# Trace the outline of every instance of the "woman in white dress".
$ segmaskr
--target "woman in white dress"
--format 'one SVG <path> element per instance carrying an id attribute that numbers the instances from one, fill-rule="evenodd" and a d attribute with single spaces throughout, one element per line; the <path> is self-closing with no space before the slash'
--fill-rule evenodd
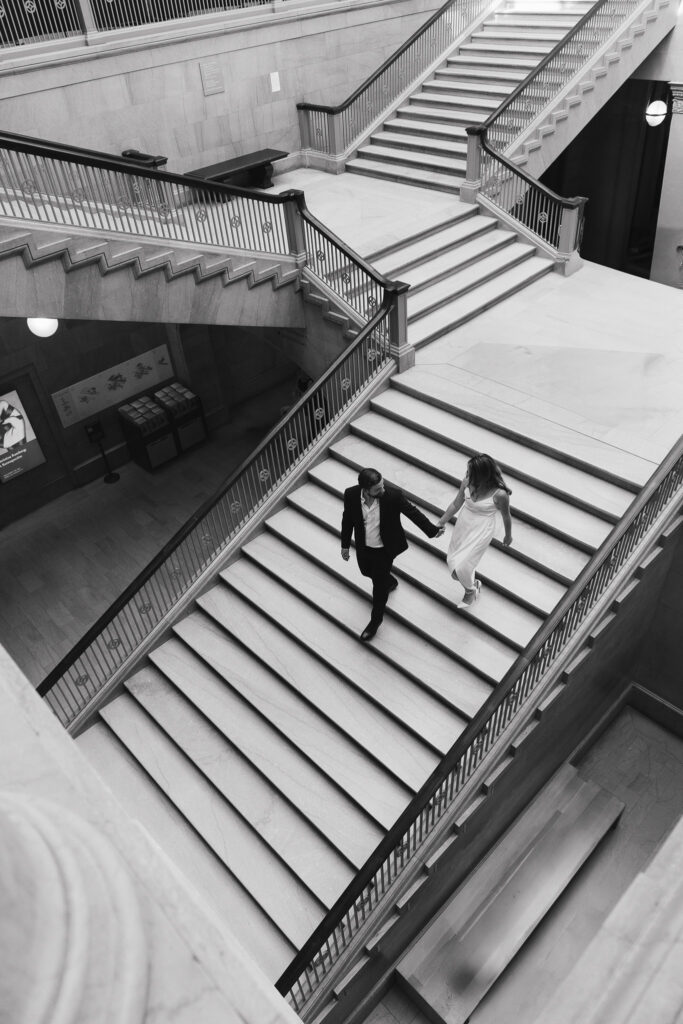
<path id="1" fill-rule="evenodd" d="M 475 569 L 494 536 L 500 535 L 501 523 L 504 528 L 503 544 L 508 547 L 512 542 L 512 526 L 509 497 L 510 492 L 495 461 L 488 455 L 476 454 L 468 462 L 467 471 L 454 500 L 448 507 L 438 522 L 439 527 L 444 526 L 459 511 L 452 533 L 447 554 L 447 563 L 451 574 L 464 588 L 463 604 L 471 605 L 479 598 L 482 583 L 475 577 Z"/>

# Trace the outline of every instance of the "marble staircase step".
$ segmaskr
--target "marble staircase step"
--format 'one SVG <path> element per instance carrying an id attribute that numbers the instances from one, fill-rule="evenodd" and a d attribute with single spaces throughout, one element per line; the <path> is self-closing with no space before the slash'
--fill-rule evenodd
<path id="1" fill-rule="evenodd" d="M 446 254 L 457 247 L 492 230 L 497 223 L 494 219 L 481 216 L 470 206 L 461 203 L 461 209 L 456 217 L 427 232 L 416 235 L 389 246 L 367 257 L 382 273 L 389 274 L 389 268 L 399 268 L 406 270 L 421 265 L 426 259 Z"/>
<path id="2" fill-rule="evenodd" d="M 442 513 L 454 498 L 466 463 L 463 456 L 452 465 L 452 473 L 444 462 L 432 462 L 429 469 L 411 461 L 410 453 L 397 454 L 392 450 L 376 444 L 356 434 L 352 434 L 331 445 L 330 451 L 333 456 L 355 469 L 356 474 L 364 466 L 377 466 L 388 481 L 404 489 L 409 497 Z M 567 584 L 576 578 L 587 562 L 589 555 L 570 541 L 549 533 L 544 522 L 527 521 L 516 515 L 513 527 L 514 544 L 510 551 L 511 556 L 521 558 L 560 582 Z M 515 517 L 515 495 L 512 502 Z"/>
<path id="3" fill-rule="evenodd" d="M 413 137 L 438 140 L 457 146 L 466 144 L 466 132 L 464 126 L 447 124 L 434 120 L 421 120 L 400 116 L 400 111 L 398 115 L 384 123 L 383 130 L 384 135 L 396 133 L 406 137 Z"/>
<path id="4" fill-rule="evenodd" d="M 474 288 L 465 295 L 441 306 L 433 312 L 422 317 L 415 323 L 409 326 L 409 341 L 416 349 L 449 333 L 459 326 L 549 273 L 553 271 L 553 263 L 540 257 L 533 256 L 519 265 L 501 273 L 492 279 Z"/>
<path id="5" fill-rule="evenodd" d="M 545 575 L 533 567 L 512 557 L 505 550 L 491 545 L 477 573 L 485 584 L 506 595 L 537 615 L 544 616 L 549 614 L 567 590 L 563 585 Z M 312 482 L 298 489 L 289 496 L 290 503 L 307 515 L 323 524 L 339 523 L 341 516 L 343 490 L 348 483 L 348 474 L 340 463 L 335 460 L 329 460 L 317 468 L 317 487 Z M 411 544 L 428 548 L 444 563 L 443 541 L 428 538 L 409 520 L 404 520 L 404 528 Z M 483 614 L 483 606 L 475 605 L 473 610 Z M 467 615 L 470 611 L 463 607 L 460 612 Z M 400 561 L 395 571 L 400 571 Z"/>
<path id="6" fill-rule="evenodd" d="M 534 482 L 532 474 L 525 474 L 523 464 L 505 469 L 505 479 L 512 492 L 511 502 L 516 514 L 591 553 L 602 543 L 618 518 L 613 516 L 610 521 L 574 504 L 575 495 L 567 490 L 560 496 L 545 489 L 543 480 Z M 414 426 L 409 427 L 374 412 L 369 412 L 356 419 L 351 426 L 351 433 L 381 448 L 399 454 L 426 469 L 433 467 L 442 476 L 459 482 L 465 471 L 469 453 L 460 451 L 456 447 L 420 433 Z M 453 438 L 456 446 L 459 439 Z"/>
<path id="7" fill-rule="evenodd" d="M 399 160 L 405 154 L 409 152 L 419 155 L 425 154 L 438 157 L 442 156 L 449 157 L 457 156 L 464 159 L 466 155 L 466 143 L 449 139 L 438 139 L 427 136 L 423 137 L 413 133 L 400 133 L 394 130 L 387 131 L 382 130 L 371 137 L 371 146 L 380 146 L 384 149 L 391 148 L 396 148 L 400 152 Z"/>
<path id="8" fill-rule="evenodd" d="M 198 599 L 198 605 L 220 628 L 238 641 L 256 657 L 267 663 L 287 687 L 293 690 L 360 747 L 366 756 L 380 766 L 383 772 L 400 783 L 406 791 L 417 791 L 436 764 L 435 756 L 424 744 L 382 707 L 306 647 L 298 637 L 292 637 L 267 616 L 246 602 L 237 592 L 225 585 L 214 587 Z M 182 624 L 178 624 L 178 632 L 182 634 Z"/>
<path id="9" fill-rule="evenodd" d="M 499 103 L 494 97 L 467 94 L 460 91 L 458 82 L 447 78 L 435 78 L 423 82 L 420 94 L 431 93 L 440 93 L 445 95 L 460 109 L 464 112 L 470 112 L 476 117 L 482 115 L 486 117 L 496 109 Z"/>
<path id="10" fill-rule="evenodd" d="M 558 12 L 538 15 L 532 13 L 524 14 L 497 10 L 492 17 L 483 27 L 484 32 L 498 27 L 533 33 L 537 31 L 543 32 L 552 29 L 562 36 L 568 32 L 576 24 L 577 18 L 565 16 Z"/>
<path id="11" fill-rule="evenodd" d="M 456 193 L 464 174 L 457 177 L 451 174 L 438 173 L 417 167 L 412 167 L 371 160 L 367 158 L 361 159 L 353 159 L 347 162 L 345 170 L 350 173 L 366 175 L 405 183 L 417 187 L 432 189 L 452 193 Z"/>
<path id="12" fill-rule="evenodd" d="M 568 30 L 572 27 L 573 23 L 569 22 L 566 30 L 549 26 L 545 29 L 537 26 L 528 27 L 511 25 L 495 22 L 483 24 L 481 31 L 474 34 L 471 39 L 479 41 L 490 40 L 504 41 L 509 44 L 532 41 L 542 44 L 546 44 L 551 48 L 562 39 Z"/>
<path id="13" fill-rule="evenodd" d="M 392 271 L 395 276 L 411 285 L 410 297 L 413 298 L 422 290 L 451 277 L 456 281 L 460 272 L 513 245 L 517 237 L 513 232 L 494 227 L 496 222 L 482 217 L 486 230 L 471 241 L 453 248 L 450 252 L 441 254 L 432 259 L 426 259 L 418 266 L 401 270 L 399 275 Z"/>
<path id="14" fill-rule="evenodd" d="M 372 409 L 467 453 L 494 450 L 496 460 L 505 473 L 509 470 L 524 478 L 528 482 L 541 481 L 544 488 L 561 497 L 569 495 L 580 502 L 586 510 L 606 513 L 615 519 L 621 518 L 633 499 L 633 493 L 582 468 L 569 465 L 561 452 L 539 452 L 519 441 L 499 435 L 493 440 L 489 428 L 458 416 L 455 412 L 435 407 L 417 397 L 402 393 L 398 389 L 392 388 L 378 396 L 371 404 Z"/>
<path id="15" fill-rule="evenodd" d="M 238 881 L 246 888 L 268 916 L 293 944 L 300 947 L 324 914 L 324 907 L 261 842 L 214 788 L 191 764 L 185 755 L 152 721 L 129 694 L 122 694 L 101 711 L 101 717 L 147 773 L 164 792 L 173 791 L 175 805 Z"/>
<path id="16" fill-rule="evenodd" d="M 387 162 L 400 167 L 405 166 L 415 169 L 431 171 L 444 174 L 464 176 L 466 165 L 464 156 L 459 157 L 447 151 L 438 155 L 402 150 L 398 151 L 389 146 L 382 145 L 375 137 L 371 137 L 370 145 L 362 147 L 357 151 L 356 159 L 362 159 L 366 157 L 374 163 L 379 162 Z"/>
<path id="17" fill-rule="evenodd" d="M 129 814 L 144 824 L 145 828 L 190 885 L 195 889 L 208 914 L 215 914 L 220 922 L 227 922 L 240 943 L 274 982 L 296 954 L 296 947 L 274 924 L 195 831 L 146 772 L 142 772 L 138 763 L 100 718 L 75 739 L 77 744 Z"/>
<path id="18" fill-rule="evenodd" d="M 392 570 L 397 579 L 405 579 L 439 600 L 447 607 L 455 611 L 463 595 L 462 587 L 452 580 L 445 562 L 447 538 L 430 540 L 406 518 L 405 527 L 412 526 L 414 530 L 406 530 L 412 543 L 414 534 L 422 535 L 426 543 L 417 542 L 401 555 Z M 458 609 L 458 615 L 487 631 L 509 645 L 522 649 L 543 622 L 543 615 L 526 608 L 509 595 L 493 588 L 488 602 Z M 273 519 L 273 527 L 283 539 L 290 540 L 298 530 L 301 544 L 307 541 L 311 552 L 322 555 L 338 541 L 338 523 L 341 518 L 342 502 L 331 493 L 310 487 L 311 494 L 294 504 L 296 510 L 312 520 L 318 530 L 327 535 L 327 540 L 312 535 L 310 529 L 303 529 L 300 523 L 301 516 L 288 517 L 288 510 L 284 510 Z M 328 512 L 328 518 L 323 518 L 322 511 Z"/>
<path id="19" fill-rule="evenodd" d="M 280 794 L 357 869 L 381 835 L 381 828 L 372 815 L 358 804 L 285 735 L 228 685 L 223 678 L 198 656 L 188 640 L 199 645 L 206 636 L 196 629 L 196 620 L 183 629 L 183 639 L 174 638 L 155 651 L 153 663 L 178 689 L 184 687 L 199 711 L 219 728 L 222 734 L 259 773 L 270 781 Z"/>
<path id="20" fill-rule="evenodd" d="M 516 87 L 526 76 L 528 69 L 510 67 L 506 66 L 488 67 L 483 68 L 477 65 L 468 65 L 462 60 L 456 61 L 456 57 L 449 57 L 444 65 L 437 71 L 440 77 L 451 77 L 457 81 L 461 81 L 464 88 L 470 85 L 485 89 L 505 89 L 506 94 Z"/>
<path id="21" fill-rule="evenodd" d="M 536 67 L 539 58 L 545 54 L 529 56 L 507 56 L 501 53 L 493 52 L 479 52 L 478 48 L 472 45 L 468 45 L 460 48 L 458 55 L 448 58 L 448 66 L 458 69 L 462 72 L 469 72 L 487 75 L 490 69 L 498 76 L 501 72 L 510 71 L 523 78 Z"/>
<path id="22" fill-rule="evenodd" d="M 291 636 L 301 637 L 302 615 L 315 627 L 307 632 L 305 645 L 333 669 L 346 675 L 358 689 L 436 753 L 443 755 L 462 731 L 492 688 L 473 674 L 465 671 L 444 652 L 432 648 L 429 643 L 390 621 L 385 622 L 372 645 L 363 645 L 362 656 L 358 656 L 358 636 L 369 620 L 370 604 L 350 589 L 336 587 L 334 605 L 329 602 L 329 582 L 321 601 L 319 590 L 310 595 L 304 588 L 268 587 L 263 584 L 269 573 L 256 562 L 244 558 L 221 573 L 224 582 Z M 457 701 L 465 704 L 467 717 L 452 711 L 454 686 L 463 675 L 469 684 Z"/>
<path id="23" fill-rule="evenodd" d="M 432 89 L 425 86 L 414 93 L 408 100 L 408 109 L 417 105 L 426 110 L 444 112 L 449 115 L 449 123 L 459 127 L 464 131 L 468 126 L 481 123 L 496 109 L 497 103 L 488 111 L 483 109 L 475 110 L 463 105 L 458 94 L 447 89 L 439 88 Z M 407 108 L 401 107 L 398 112 L 401 113 Z"/>
<path id="24" fill-rule="evenodd" d="M 531 448 L 553 454 L 558 453 L 570 463 L 611 481 L 622 488 L 637 493 L 654 471 L 654 464 L 612 445 L 555 422 L 525 408 L 522 403 L 525 396 L 504 384 L 497 387 L 500 397 L 489 389 L 486 393 L 476 389 L 477 379 L 454 367 L 445 376 L 443 367 L 416 366 L 391 380 L 391 386 L 407 394 L 411 394 L 480 424 L 496 435 L 508 436 Z M 493 446 L 498 444 L 497 437 L 489 442 Z"/>
<path id="25" fill-rule="evenodd" d="M 197 706 L 184 697 L 162 673 L 146 666 L 126 682 L 126 688 L 165 734 L 174 742 L 253 832 L 326 907 L 330 906 L 354 874 L 351 864 L 280 795 L 269 779 L 258 772 L 226 738 L 221 729 L 222 719 L 205 717 Z M 183 657 L 182 645 L 178 644 L 178 657 Z"/>
<path id="26" fill-rule="evenodd" d="M 483 255 L 473 263 L 466 263 L 464 267 L 454 265 L 452 273 L 437 280 L 415 293 L 408 296 L 408 321 L 409 329 L 423 317 L 456 300 L 472 290 L 480 287 L 488 281 L 497 279 L 503 273 L 532 259 L 535 253 L 534 246 L 526 242 L 521 242 L 513 238 L 509 243 L 502 248 L 488 255 Z"/>
<path id="27" fill-rule="evenodd" d="M 517 60 L 521 58 L 532 58 L 539 61 L 547 54 L 552 47 L 551 43 L 540 40 L 538 36 L 534 36 L 527 41 L 507 43 L 504 39 L 499 41 L 485 34 L 473 35 L 470 42 L 460 47 L 459 54 L 466 56 L 474 55 L 492 57 L 499 57 L 503 60 Z"/>
<path id="28" fill-rule="evenodd" d="M 497 105 L 509 94 L 513 87 L 512 82 L 499 82 L 485 78 L 480 79 L 464 77 L 455 69 L 443 66 L 434 73 L 433 82 L 447 83 L 454 89 L 466 97 L 483 101 L 489 100 Z"/>
<path id="29" fill-rule="evenodd" d="M 460 113 L 457 108 L 447 103 L 439 102 L 433 95 L 426 93 L 415 94 L 396 111 L 396 118 L 402 125 L 402 121 L 417 121 L 437 126 L 442 130 L 451 130 L 454 134 L 461 133 L 459 137 L 466 138 L 466 127 L 472 123 L 472 118 Z"/>
<path id="30" fill-rule="evenodd" d="M 219 679 L 221 691 L 226 684 L 233 688 L 246 703 L 283 736 L 354 803 L 360 805 L 372 819 L 386 827 L 393 822 L 403 808 L 410 794 L 410 790 L 394 778 L 369 754 L 293 689 L 282 685 L 282 680 L 264 664 L 256 661 L 251 652 L 233 639 L 215 618 L 198 611 L 179 622 L 176 633 L 190 649 L 205 661 Z M 203 691 L 198 697 L 206 703 L 217 689 L 209 679 L 206 685 L 207 697 Z M 217 722 L 220 708 L 211 706 L 212 721 Z M 250 611 L 242 604 L 242 613 Z"/>

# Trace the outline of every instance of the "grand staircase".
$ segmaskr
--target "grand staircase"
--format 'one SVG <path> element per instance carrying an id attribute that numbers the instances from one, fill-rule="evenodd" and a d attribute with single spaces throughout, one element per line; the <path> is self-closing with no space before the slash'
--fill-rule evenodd
<path id="1" fill-rule="evenodd" d="M 581 437 L 517 408 L 510 426 L 510 406 L 450 381 L 427 366 L 402 373 L 374 401 L 255 536 L 126 684 L 77 741 L 132 815 L 140 819 L 175 863 L 273 980 L 277 977 L 499 681 L 622 513 L 648 474 L 649 465 L 603 445 L 589 464 L 581 457 Z M 512 493 L 514 545 L 508 550 L 494 544 L 482 564 L 483 595 L 475 607 L 458 607 L 463 591 L 448 575 L 444 559 L 448 538 L 429 540 L 407 521 L 411 547 L 394 565 L 401 585 L 391 598 L 385 622 L 371 645 L 357 639 L 369 616 L 369 582 L 340 557 L 339 534 L 343 492 L 363 465 L 375 465 L 435 519 L 452 499 L 471 451 L 488 450 L 499 459 Z"/>
<path id="2" fill-rule="evenodd" d="M 456 193 L 465 176 L 467 143 L 466 126 L 483 122 L 592 6 L 591 0 L 561 0 L 557 3 L 507 1 L 489 15 L 468 41 L 447 57 L 441 65 L 357 152 L 345 166 L 348 171 Z"/>

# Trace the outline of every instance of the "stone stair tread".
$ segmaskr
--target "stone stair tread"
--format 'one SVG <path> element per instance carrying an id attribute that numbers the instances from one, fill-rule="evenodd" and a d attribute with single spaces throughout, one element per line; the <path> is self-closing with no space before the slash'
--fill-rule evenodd
<path id="1" fill-rule="evenodd" d="M 560 533 L 588 549 L 596 549 L 611 530 L 612 524 L 570 503 L 571 495 L 568 491 L 566 501 L 542 490 L 542 482 L 538 485 L 526 482 L 517 475 L 518 467 L 505 470 L 505 479 L 512 491 L 511 504 L 514 512 Z M 412 429 L 373 412 L 368 412 L 356 419 L 351 427 L 352 433 L 382 447 L 400 453 L 423 466 L 434 467 L 440 474 L 448 477 L 458 484 L 465 472 L 468 455 L 439 441 L 418 433 Z"/>
<path id="2" fill-rule="evenodd" d="M 414 110 L 415 105 L 422 105 L 427 110 L 449 112 L 454 123 L 460 125 L 464 131 L 467 126 L 482 123 L 496 108 L 498 104 L 494 104 L 489 110 L 471 109 L 466 104 L 462 104 L 457 94 L 451 94 L 447 89 L 432 89 L 422 88 L 413 93 L 408 102 L 408 110 Z M 399 112 L 406 110 L 405 106 L 399 109 Z"/>
<path id="3" fill-rule="evenodd" d="M 374 161 L 366 159 L 353 159 L 346 164 L 345 170 L 349 172 L 363 174 L 405 182 L 418 187 L 433 188 L 451 192 L 457 191 L 462 175 L 458 177 L 448 174 L 431 171 L 424 169 L 393 165 L 387 162 Z"/>
<path id="4" fill-rule="evenodd" d="M 429 139 L 438 138 L 445 142 L 451 143 L 455 145 L 466 144 L 467 137 L 465 127 L 455 124 L 441 124 L 437 121 L 431 120 L 421 121 L 415 118 L 397 116 L 384 123 L 384 132 L 391 134 L 401 134 L 407 137 L 420 137 L 422 133 Z"/>
<path id="5" fill-rule="evenodd" d="M 459 270 L 454 264 L 454 273 L 417 293 L 408 294 L 408 321 L 409 327 L 421 316 L 431 311 L 434 306 L 453 299 L 472 288 L 479 286 L 486 277 L 497 276 L 519 261 L 531 258 L 535 251 L 534 246 L 526 242 L 514 241 L 501 250 L 481 258 L 475 263 Z"/>
<path id="6" fill-rule="evenodd" d="M 279 792 L 353 864 L 358 867 L 381 836 L 381 828 L 291 742 L 241 698 L 190 646 L 189 638 L 199 645 L 205 637 L 197 631 L 196 620 L 182 627 L 182 638 L 173 638 L 153 652 L 153 664 L 175 685 L 188 695 L 191 701 L 223 734 L 260 773 L 270 779 Z"/>
<path id="7" fill-rule="evenodd" d="M 398 966 L 398 977 L 422 1008 L 429 1007 L 430 1018 L 448 1024 L 464 1024 L 482 998 L 620 816 L 624 806 L 607 791 L 578 779 L 573 782 L 570 799 L 563 798 L 561 810 L 550 804 L 539 822 L 537 804 L 543 801 L 544 791 L 521 816 L 529 822 L 523 857 L 519 855 L 519 837 L 511 851 L 505 834 L 422 935 Z M 507 861 L 504 867 L 500 863 L 492 878 L 492 862 Z"/>
<path id="8" fill-rule="evenodd" d="M 532 257 L 518 266 L 507 270 L 461 297 L 423 317 L 416 323 L 409 325 L 409 342 L 417 347 L 432 339 L 446 334 L 457 326 L 548 273 L 553 269 L 552 263 L 539 257 Z"/>
<path id="9" fill-rule="evenodd" d="M 397 151 L 389 147 L 377 144 L 373 142 L 370 146 L 362 147 L 358 150 L 358 157 L 363 158 L 368 155 L 369 160 L 376 162 L 383 159 L 393 164 L 404 165 L 415 168 L 423 168 L 445 174 L 464 172 L 465 166 L 464 157 L 459 159 L 453 156 L 432 155 L 428 153 L 415 153 L 403 150 L 397 156 Z"/>
<path id="10" fill-rule="evenodd" d="M 401 279 L 412 286 L 411 296 L 415 297 L 417 290 L 442 277 L 453 275 L 456 282 L 458 273 L 467 266 L 513 244 L 516 238 L 513 232 L 498 228 L 493 228 L 448 252 L 438 255 L 432 259 L 426 259 L 417 267 L 389 271 L 388 276 Z"/>
<path id="11" fill-rule="evenodd" d="M 394 575 L 416 585 L 427 593 L 436 596 L 454 612 L 462 596 L 462 588 L 451 579 L 446 564 L 445 557 L 448 540 L 444 538 L 430 540 L 425 537 L 428 546 L 418 543 L 411 546 L 394 566 Z M 466 611 L 466 618 L 483 626 L 512 646 L 524 647 L 542 624 L 542 617 L 528 610 L 507 596 L 491 590 L 488 602 L 481 602 Z M 338 541 L 338 530 L 330 530 L 330 521 L 336 524 L 341 520 L 342 502 L 330 493 L 321 492 L 318 504 L 326 504 L 331 520 L 322 521 L 319 516 L 315 517 L 315 530 L 323 532 L 325 539 L 312 535 L 311 530 L 301 527 L 301 515 L 286 509 L 274 516 L 273 525 L 284 539 L 289 539 L 299 531 L 303 550 L 309 549 L 315 556 L 334 549 Z M 392 607 L 397 607 L 397 598 L 392 597 Z M 406 518 L 405 525 L 414 525 Z"/>
<path id="12" fill-rule="evenodd" d="M 498 69 L 512 69 L 527 72 L 534 69 L 538 61 L 528 57 L 504 57 L 497 54 L 489 57 L 483 54 L 479 54 L 474 47 L 460 47 L 459 55 L 447 58 L 450 66 L 474 70 L 487 67 L 491 65 Z"/>
<path id="13" fill-rule="evenodd" d="M 506 385 L 499 385 L 499 396 L 490 390 L 485 393 L 476 389 L 477 379 L 473 375 L 454 367 L 447 370 L 441 365 L 433 369 L 428 365 L 417 365 L 392 380 L 392 386 L 443 404 L 457 412 L 461 411 L 481 418 L 488 423 L 497 438 L 496 425 L 503 433 L 512 432 L 521 439 L 540 444 L 614 477 L 626 488 L 632 481 L 632 490 L 637 491 L 647 482 L 655 468 L 655 464 L 593 437 L 548 419 L 525 408 L 520 404 L 525 396 Z"/>
<path id="14" fill-rule="evenodd" d="M 491 81 L 483 77 L 479 80 L 468 80 L 461 77 L 459 69 L 444 67 L 438 69 L 435 73 L 434 81 L 454 83 L 454 87 L 461 89 L 466 94 L 476 97 L 489 99 L 496 103 L 500 103 L 503 98 L 508 95 L 512 88 L 511 84 L 496 83 L 495 80 Z"/>
<path id="15" fill-rule="evenodd" d="M 466 139 L 466 127 L 472 122 L 472 118 L 451 106 L 428 93 L 417 93 L 396 110 L 398 120 L 418 120 L 426 122 L 432 122 L 462 133 L 462 137 Z"/>
<path id="16" fill-rule="evenodd" d="M 229 927 L 245 950 L 252 955 L 271 980 L 277 979 L 296 953 L 296 946 L 283 935 L 274 923 L 229 872 L 148 775 L 141 771 L 138 763 L 102 720 L 98 720 L 76 738 L 76 743 L 131 816 L 143 822 L 146 829 L 184 877 L 187 884 L 195 889 L 208 914 L 215 914 L 220 922 L 229 922 Z"/>
<path id="17" fill-rule="evenodd" d="M 392 824 L 407 802 L 409 790 L 387 774 L 373 759 L 313 706 L 302 700 L 296 691 L 282 685 L 278 676 L 254 658 L 252 653 L 232 638 L 214 617 L 198 613 L 187 617 L 177 624 L 176 634 L 210 667 L 221 682 L 220 691 L 226 682 L 253 708 L 263 716 L 356 804 L 360 805 L 376 821 L 387 827 Z M 197 698 L 207 702 L 218 692 L 212 680 L 208 680 L 205 689 Z M 211 720 L 217 722 L 222 709 L 211 707 Z M 243 603 L 242 614 L 249 616 L 250 610 Z"/>
<path id="18" fill-rule="evenodd" d="M 356 472 L 365 465 L 377 465 L 387 480 L 406 490 L 408 496 L 421 501 L 442 514 L 455 496 L 459 476 L 446 481 L 435 473 L 410 463 L 405 455 L 398 456 L 392 451 L 381 449 L 361 436 L 350 435 L 331 446 L 331 453 L 343 461 L 356 467 Z M 588 561 L 588 555 L 569 543 L 546 532 L 534 524 L 518 519 L 513 523 L 514 552 L 566 584 L 575 579 Z M 456 472 L 461 472 L 466 462 L 463 458 Z M 513 494 L 513 517 L 515 499 Z"/>
<path id="19" fill-rule="evenodd" d="M 213 588 L 197 600 L 202 610 L 256 656 L 265 660 L 285 683 L 299 693 L 355 741 L 410 791 L 417 791 L 435 766 L 435 757 L 424 744 L 360 691 L 352 687 L 345 678 L 316 657 L 297 640 L 278 628 L 276 624 L 242 599 L 238 593 L 223 585 Z"/>
<path id="20" fill-rule="evenodd" d="M 157 724 L 177 745 L 186 756 L 265 843 L 328 909 L 353 877 L 352 867 L 324 837 L 319 834 L 275 788 L 268 778 L 261 775 L 224 737 L 217 722 L 205 718 L 161 673 L 146 666 L 125 683 L 126 688 Z"/>
<path id="21" fill-rule="evenodd" d="M 291 942 L 300 947 L 322 918 L 325 909 L 240 820 L 223 799 L 190 763 L 184 755 L 153 723 L 129 694 L 124 693 L 100 711 L 101 717 L 149 775 L 164 792 L 174 789 L 173 803 L 240 883 L 248 890 L 264 911 Z"/>
<path id="22" fill-rule="evenodd" d="M 513 26 L 494 23 L 487 24 L 482 27 L 482 31 L 473 34 L 472 39 L 479 41 L 484 41 L 488 39 L 506 40 L 511 42 L 535 40 L 550 43 L 554 45 L 562 39 L 566 33 L 560 27 L 554 30 L 549 27 L 540 30 L 537 26 L 530 32 L 524 32 Z M 573 27 L 573 22 L 569 22 L 568 28 Z"/>
<path id="23" fill-rule="evenodd" d="M 492 21 L 485 26 L 485 31 L 489 25 L 493 28 L 497 26 L 515 28 L 527 28 L 531 30 L 556 28 L 564 34 L 576 24 L 577 17 L 565 17 L 558 12 L 554 14 L 547 12 L 544 16 L 539 16 L 539 20 L 534 20 L 534 16 L 529 14 L 525 16 L 512 11 L 499 10 L 494 13 Z"/>
<path id="24" fill-rule="evenodd" d="M 378 271 L 389 276 L 399 272 L 406 272 L 415 265 L 419 269 L 436 253 L 435 259 L 448 258 L 450 254 L 458 252 L 460 248 L 472 243 L 475 238 L 488 238 L 496 229 L 496 223 L 493 219 L 479 216 L 472 216 L 444 228 L 436 234 L 410 242 L 396 250 L 383 255 L 378 258 L 370 256 L 370 260 Z"/>
<path id="25" fill-rule="evenodd" d="M 326 605 L 309 600 L 309 594 L 280 587 L 280 592 L 263 587 L 264 571 L 257 563 L 242 559 L 221 573 L 225 582 L 248 600 L 254 603 L 291 635 L 301 636 L 300 625 L 303 615 L 312 622 L 305 639 L 307 646 L 335 669 L 349 675 L 356 686 L 417 735 L 436 752 L 444 755 L 466 725 L 466 719 L 448 711 L 443 702 L 454 692 L 462 675 L 469 682 L 475 675 L 465 671 L 444 653 L 431 647 L 427 641 L 406 635 L 406 631 L 389 622 L 382 625 L 385 641 L 382 654 L 369 644 L 360 658 L 351 656 L 348 645 L 358 643 L 358 635 L 369 620 L 369 604 L 349 588 L 337 588 L 333 610 L 336 618 L 330 620 L 317 609 Z M 490 686 L 478 678 L 479 689 L 469 686 L 463 696 L 469 701 L 467 717 L 473 717 L 481 703 L 478 699 L 484 688 L 490 693 Z M 352 636 L 340 627 L 337 615 L 343 624 L 351 626 Z M 442 701 L 435 694 L 444 694 Z"/>
<path id="26" fill-rule="evenodd" d="M 538 480 L 562 493 L 569 493 L 588 504 L 620 518 L 633 500 L 633 493 L 581 468 L 568 464 L 561 451 L 554 455 L 538 451 L 516 440 L 500 435 L 492 438 L 491 431 L 484 426 L 472 422 L 452 412 L 432 406 L 426 402 L 392 388 L 379 395 L 372 403 L 372 407 L 386 415 L 400 417 L 403 422 L 415 424 L 419 430 L 427 429 L 431 435 L 445 441 L 455 437 L 458 447 L 470 449 L 474 452 L 487 451 L 495 445 L 496 460 L 504 467 L 510 466 Z"/>
<path id="27" fill-rule="evenodd" d="M 385 149 L 389 147 L 402 147 L 401 152 L 408 150 L 415 149 L 420 156 L 427 155 L 466 156 L 466 142 L 451 139 L 445 140 L 415 136 L 394 131 L 387 132 L 383 130 L 372 136 L 372 145 Z"/>
<path id="28" fill-rule="evenodd" d="M 479 575 L 486 582 L 490 581 L 511 597 L 519 599 L 542 615 L 549 614 L 566 591 L 566 587 L 494 546 L 490 546 Z M 324 472 L 325 487 L 310 483 L 292 493 L 289 498 L 290 502 L 310 516 L 323 524 L 339 522 L 341 515 L 343 488 L 345 484 L 341 464 L 332 459 L 320 467 Z M 404 519 L 404 527 L 410 542 L 426 546 L 443 561 L 443 541 L 426 538 L 410 520 Z M 474 612 L 484 611 L 484 605 L 474 605 Z"/>
<path id="29" fill-rule="evenodd" d="M 421 91 L 436 91 L 446 94 L 451 102 L 468 109 L 472 109 L 487 115 L 496 109 L 500 102 L 494 98 L 488 97 L 461 95 L 458 82 L 444 79 L 431 79 L 424 82 Z"/>
<path id="30" fill-rule="evenodd" d="M 464 55 L 469 54 L 500 54 L 505 60 L 505 55 L 509 55 L 510 59 L 515 60 L 520 56 L 532 55 L 542 57 L 551 49 L 551 45 L 541 42 L 537 43 L 531 40 L 526 44 L 517 43 L 513 46 L 506 45 L 504 41 L 499 43 L 494 40 L 489 40 L 483 33 L 480 37 L 473 36 L 471 41 L 460 47 L 459 53 Z"/>

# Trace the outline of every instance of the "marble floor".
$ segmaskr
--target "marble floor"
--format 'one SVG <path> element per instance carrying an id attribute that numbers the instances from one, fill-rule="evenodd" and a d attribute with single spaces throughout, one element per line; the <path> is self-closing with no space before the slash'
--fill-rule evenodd
<path id="1" fill-rule="evenodd" d="M 601 785 L 626 805 L 616 830 L 611 831 L 471 1016 L 471 1024 L 506 1024 L 513 1021 L 532 1022 L 550 1004 L 553 994 L 635 877 L 644 869 L 683 814 L 683 741 L 631 708 L 625 708 L 578 765 L 581 776 Z M 395 985 L 367 1017 L 364 1024 L 428 1024 L 427 1019 Z"/>

